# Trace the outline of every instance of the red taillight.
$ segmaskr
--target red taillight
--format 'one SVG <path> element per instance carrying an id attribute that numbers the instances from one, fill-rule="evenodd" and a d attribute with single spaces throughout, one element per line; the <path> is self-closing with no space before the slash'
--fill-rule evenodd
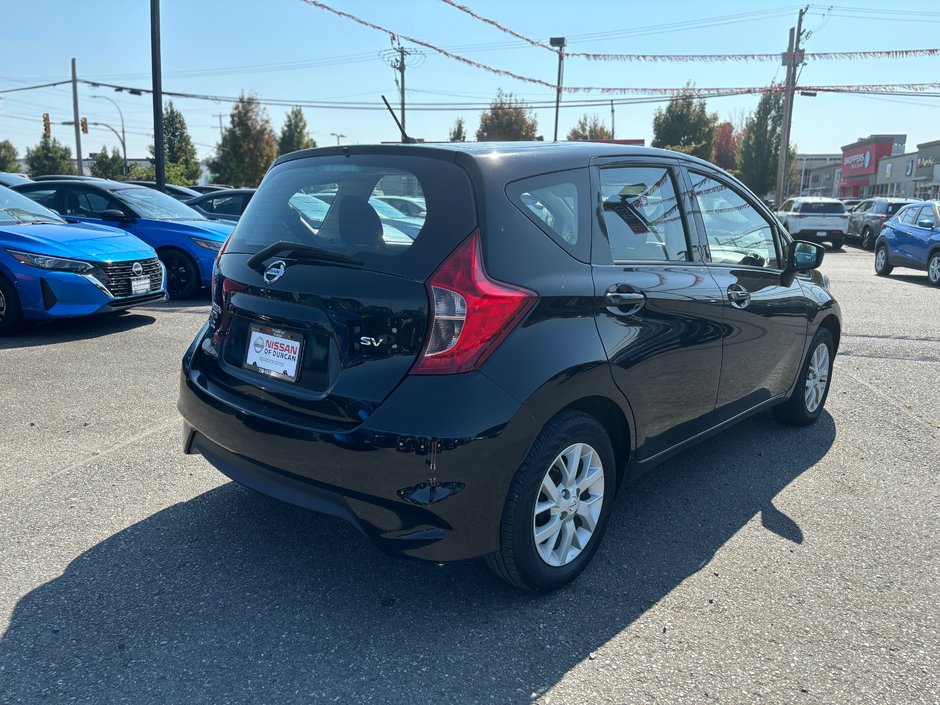
<path id="1" fill-rule="evenodd" d="M 432 305 L 427 341 L 424 351 L 412 370 L 412 374 L 454 374 L 470 371 L 480 366 L 513 329 L 536 301 L 535 292 L 496 281 L 488 277 L 483 265 L 480 237 L 478 229 L 468 237 L 444 262 L 426 283 Z"/>
<path id="2" fill-rule="evenodd" d="M 211 299 L 212 303 L 221 305 L 222 303 L 221 298 L 217 299 L 217 284 L 219 260 L 224 253 L 228 244 L 231 239 L 231 235 L 226 238 L 217 254 L 212 268 L 211 279 Z"/>

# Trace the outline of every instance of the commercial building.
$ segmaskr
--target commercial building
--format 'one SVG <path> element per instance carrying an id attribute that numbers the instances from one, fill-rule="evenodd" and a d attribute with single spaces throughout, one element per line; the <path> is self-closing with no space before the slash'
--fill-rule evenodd
<path id="1" fill-rule="evenodd" d="M 815 193 L 812 189 L 812 176 L 815 170 L 821 167 L 834 166 L 838 169 L 841 164 L 842 155 L 837 153 L 835 154 L 796 154 L 794 162 L 794 166 L 799 169 L 799 195 L 822 195 L 831 196 L 833 193 Z"/>
<path id="2" fill-rule="evenodd" d="M 929 200 L 940 198 L 940 158 L 940 140 L 918 144 L 914 172 L 914 197 L 918 199 Z"/>
<path id="3" fill-rule="evenodd" d="M 872 135 L 866 138 L 861 138 L 855 142 L 842 147 L 842 165 L 838 188 L 838 198 L 866 198 L 876 194 L 877 186 L 878 165 L 882 158 L 903 154 L 907 135 Z"/>

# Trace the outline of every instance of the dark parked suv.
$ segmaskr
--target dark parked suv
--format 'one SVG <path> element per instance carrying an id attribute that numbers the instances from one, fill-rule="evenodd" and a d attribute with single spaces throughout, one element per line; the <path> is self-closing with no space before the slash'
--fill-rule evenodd
<path id="1" fill-rule="evenodd" d="M 183 358 L 180 401 L 186 453 L 198 453 L 235 481 L 277 498 L 349 520 L 388 553 L 439 561 L 485 556 L 499 576 L 529 590 L 552 590 L 576 578 L 598 548 L 619 484 L 672 454 L 762 409 L 774 407 L 782 421 L 808 425 L 822 413 L 841 330 L 839 308 L 817 271 L 824 248 L 791 240 L 771 213 L 734 178 L 701 160 L 667 151 L 590 143 L 383 145 L 309 150 L 280 157 L 265 178 L 215 263 L 211 315 Z M 402 183 L 426 201 L 425 217 L 413 237 L 381 221 L 369 198 Z M 300 207 L 312 193 L 335 194 L 322 212 Z"/>
<path id="2" fill-rule="evenodd" d="M 885 222 L 893 216 L 905 205 L 917 202 L 909 199 L 897 198 L 878 197 L 865 200 L 856 205 L 849 214 L 847 238 L 856 238 L 864 249 L 872 250 Z"/>

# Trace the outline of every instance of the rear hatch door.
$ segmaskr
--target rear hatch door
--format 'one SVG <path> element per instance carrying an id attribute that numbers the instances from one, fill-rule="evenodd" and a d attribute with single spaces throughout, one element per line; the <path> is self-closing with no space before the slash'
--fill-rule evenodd
<path id="1" fill-rule="evenodd" d="M 451 157 L 364 153 L 305 157 L 275 166 L 252 199 L 218 261 L 213 280 L 213 312 L 199 365 L 211 391 L 257 414 L 305 427 L 340 429 L 353 427 L 365 421 L 408 373 L 424 347 L 429 319 L 429 300 L 425 282 L 450 252 L 476 228 L 476 210 L 469 178 Z M 382 217 L 369 202 L 384 192 L 424 197 L 428 205 L 425 217 L 408 233 Z"/>

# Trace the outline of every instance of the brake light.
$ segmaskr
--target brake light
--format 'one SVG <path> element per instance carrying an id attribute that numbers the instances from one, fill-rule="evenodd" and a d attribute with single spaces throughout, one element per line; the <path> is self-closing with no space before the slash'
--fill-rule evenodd
<path id="1" fill-rule="evenodd" d="M 224 253 L 231 239 L 231 233 L 223 243 L 214 260 L 211 275 L 211 295 L 210 299 L 212 303 L 221 306 L 222 302 L 221 297 L 217 299 L 217 285 L 219 260 Z"/>
<path id="2" fill-rule="evenodd" d="M 478 368 L 508 335 L 535 303 L 536 294 L 523 288 L 495 281 L 488 276 L 483 265 L 479 230 L 476 230 L 444 261 L 426 283 L 432 306 L 428 337 L 425 349 L 412 370 L 412 374 L 453 374 L 466 372 Z"/>

